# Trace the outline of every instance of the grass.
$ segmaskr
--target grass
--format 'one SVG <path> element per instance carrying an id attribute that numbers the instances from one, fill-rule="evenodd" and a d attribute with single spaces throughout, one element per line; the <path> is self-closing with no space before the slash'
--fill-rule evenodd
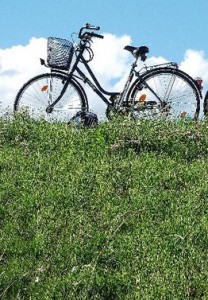
<path id="1" fill-rule="evenodd" d="M 146 299 L 208 299 L 208 123 L 185 121 L 178 122 L 113 120 L 88 130 L 78 130 L 59 123 L 50 124 L 43 121 L 33 121 L 23 118 L 8 121 L 0 120 L 0 263 L 0 299 Z"/>

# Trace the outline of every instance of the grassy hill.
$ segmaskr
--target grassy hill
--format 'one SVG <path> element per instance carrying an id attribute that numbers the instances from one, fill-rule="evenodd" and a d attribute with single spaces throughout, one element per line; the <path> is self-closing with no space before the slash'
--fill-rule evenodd
<path id="1" fill-rule="evenodd" d="M 185 121 L 176 122 L 115 120 L 101 125 L 97 128 L 86 130 L 69 128 L 64 124 L 52 124 L 19 118 L 12 121 L 0 120 L 0 299 L 123 299 L 208 299 L 208 123 Z"/>

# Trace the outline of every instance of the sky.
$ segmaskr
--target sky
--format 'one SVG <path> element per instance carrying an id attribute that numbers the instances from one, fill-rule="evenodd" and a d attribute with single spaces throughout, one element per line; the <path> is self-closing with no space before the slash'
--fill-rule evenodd
<path id="1" fill-rule="evenodd" d="M 39 65 L 39 57 L 46 58 L 46 41 L 49 36 L 71 39 L 71 32 L 78 32 L 80 27 L 87 23 L 101 26 L 100 33 L 105 35 L 105 40 L 94 42 L 93 47 L 95 54 L 95 59 L 92 65 L 95 72 L 105 88 L 120 89 L 126 73 L 131 63 L 129 55 L 123 48 L 128 44 L 135 46 L 145 45 L 149 47 L 148 62 L 153 64 L 168 61 L 178 62 L 180 68 L 193 77 L 201 76 L 204 82 L 204 93 L 208 87 L 208 0 L 202 0 L 112 0 L 27 0 L 0 0 L 1 15 L 0 20 L 0 93 L 2 106 L 12 106 L 16 93 L 23 83 L 33 76 L 49 70 Z"/>

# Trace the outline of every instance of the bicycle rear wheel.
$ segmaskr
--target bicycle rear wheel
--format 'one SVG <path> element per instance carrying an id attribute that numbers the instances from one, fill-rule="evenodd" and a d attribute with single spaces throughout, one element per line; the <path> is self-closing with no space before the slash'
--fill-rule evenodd
<path id="1" fill-rule="evenodd" d="M 61 74 L 55 73 L 48 73 L 46 74 L 42 74 L 35 77 L 30 80 L 21 88 L 16 97 L 14 104 L 14 111 L 16 112 L 23 113 L 30 117 L 34 119 L 39 119 L 41 118 L 47 121 L 58 121 L 67 122 L 79 111 L 83 111 L 88 110 L 88 105 L 86 96 L 83 90 L 79 84 L 72 79 L 69 83 L 65 92 L 63 96 L 50 113 L 46 113 L 46 108 L 57 99 L 60 94 L 67 79 L 67 76 Z"/>
<path id="2" fill-rule="evenodd" d="M 187 74 L 180 70 L 166 67 L 167 68 L 157 68 L 149 71 L 141 76 L 142 77 L 134 82 L 129 92 L 127 101 L 132 104 L 133 110 L 133 114 L 135 117 L 156 118 L 164 117 L 169 119 L 184 118 L 198 119 L 200 108 L 200 93 L 194 80 Z"/>

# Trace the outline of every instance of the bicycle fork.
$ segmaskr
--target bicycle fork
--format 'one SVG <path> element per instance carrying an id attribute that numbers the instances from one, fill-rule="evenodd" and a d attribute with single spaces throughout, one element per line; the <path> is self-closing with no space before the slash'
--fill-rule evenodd
<path id="1" fill-rule="evenodd" d="M 66 90 L 68 86 L 68 83 L 69 79 L 67 78 L 66 82 L 63 82 L 63 87 L 59 96 L 54 100 L 53 99 L 53 79 L 51 76 L 50 80 L 48 92 L 48 105 L 46 109 L 46 113 L 52 113 L 55 105 L 60 101 Z"/>
<path id="2" fill-rule="evenodd" d="M 49 107 L 51 105 L 53 101 L 52 102 L 53 88 L 53 80 L 54 79 L 50 78 L 50 82 L 49 82 L 47 90 L 48 103 Z"/>

